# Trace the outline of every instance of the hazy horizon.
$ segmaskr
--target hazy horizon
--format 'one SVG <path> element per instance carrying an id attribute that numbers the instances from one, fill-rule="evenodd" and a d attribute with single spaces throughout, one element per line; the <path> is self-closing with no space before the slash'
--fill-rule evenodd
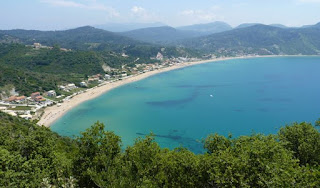
<path id="1" fill-rule="evenodd" d="M 223 21 L 235 27 L 243 23 L 282 24 L 291 27 L 297 27 L 305 25 L 311 25 L 320 22 L 320 15 L 318 11 L 320 7 L 320 0 L 285 0 L 279 1 L 273 0 L 267 1 L 245 0 L 241 2 L 234 0 L 223 1 L 213 0 L 200 0 L 196 2 L 190 1 L 171 1 L 167 0 L 159 1 L 131 0 L 116 1 L 94 0 L 32 0 L 30 1 L 22 0 L 18 2 L 9 1 L 3 2 L 0 8 L 0 29 L 25 29 L 48 30 L 60 30 L 74 28 L 89 25 L 91 26 L 102 25 L 109 23 L 125 24 L 132 23 L 155 23 L 159 22 L 169 26 L 175 27 L 189 25 L 215 22 L 216 21 Z"/>

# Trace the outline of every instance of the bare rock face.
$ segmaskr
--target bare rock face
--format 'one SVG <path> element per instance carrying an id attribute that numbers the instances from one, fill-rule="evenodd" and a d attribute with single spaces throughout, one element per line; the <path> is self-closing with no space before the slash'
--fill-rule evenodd
<path id="1" fill-rule="evenodd" d="M 103 63 L 102 68 L 105 72 L 107 72 L 111 71 L 111 67 L 105 64 L 104 65 Z"/>

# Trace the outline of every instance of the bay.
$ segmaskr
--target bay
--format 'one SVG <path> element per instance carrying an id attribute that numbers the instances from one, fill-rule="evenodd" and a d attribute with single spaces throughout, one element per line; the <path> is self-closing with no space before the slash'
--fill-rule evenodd
<path id="1" fill-rule="evenodd" d="M 197 153 L 202 152 L 201 140 L 211 133 L 217 133 L 226 136 L 231 133 L 235 137 L 257 133 L 267 134 L 276 133 L 281 126 L 297 121 L 304 121 L 313 122 L 320 117 L 320 57 L 275 57 L 269 58 L 238 59 L 201 64 L 155 75 L 146 79 L 119 87 L 92 100 L 82 103 L 68 112 L 51 126 L 52 130 L 64 136 L 77 136 L 98 121 L 106 124 L 106 130 L 113 131 L 122 138 L 123 146 L 132 145 L 136 138 L 145 136 L 152 132 L 160 146 L 172 149 L 180 146 L 188 148 Z"/>

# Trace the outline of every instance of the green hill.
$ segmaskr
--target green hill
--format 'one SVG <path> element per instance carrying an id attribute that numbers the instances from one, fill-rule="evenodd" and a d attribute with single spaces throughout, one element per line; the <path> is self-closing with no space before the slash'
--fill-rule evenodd
<path id="1" fill-rule="evenodd" d="M 264 55 L 283 54 L 287 54 L 291 55 L 298 54 L 313 55 L 320 54 L 320 27 L 317 25 L 307 28 L 282 28 L 263 25 L 254 25 L 254 26 L 242 28 L 215 34 L 194 39 L 192 39 L 181 42 L 184 47 L 197 49 L 203 52 L 210 53 L 215 53 L 221 55 L 234 55 L 257 54 Z"/>
<path id="2" fill-rule="evenodd" d="M 33 44 L 35 41 L 44 45 L 51 46 L 58 44 L 65 48 L 75 49 L 79 49 L 84 50 L 90 48 L 90 45 L 96 43 L 100 44 L 103 43 L 108 43 L 110 46 L 125 45 L 139 44 L 139 42 L 130 39 L 105 30 L 95 28 L 88 26 L 62 31 L 49 31 L 27 30 L 19 30 L 21 29 L 14 30 L 6 30 L 0 31 L 1 33 L 15 37 L 19 38 L 23 43 L 28 44 Z"/>
<path id="3" fill-rule="evenodd" d="M 0 44 L 0 87 L 10 84 L 14 85 L 20 94 L 28 95 L 33 92 L 38 91 L 46 91 L 54 89 L 57 90 L 57 85 L 64 83 L 78 83 L 83 80 L 89 75 L 104 73 L 102 65 L 106 65 L 117 68 L 124 64 L 132 64 L 136 58 L 132 57 L 124 58 L 120 54 L 108 53 L 100 53 L 92 51 L 67 51 L 69 52 L 62 51 L 57 46 L 52 49 L 36 49 L 19 44 Z M 143 58 L 140 59 L 143 63 Z"/>
<path id="4" fill-rule="evenodd" d="M 184 56 L 189 55 L 189 56 L 197 54 L 191 50 L 175 47 L 169 47 L 161 45 L 150 44 L 142 42 L 120 35 L 119 34 L 88 26 L 62 31 L 48 31 L 26 30 L 0 30 L 0 41 L 1 41 L 2 36 L 11 37 L 13 42 L 18 42 L 24 44 L 30 45 L 34 43 L 40 43 L 46 46 L 51 46 L 58 45 L 64 48 L 76 50 L 86 51 L 107 52 L 126 53 L 128 55 L 133 56 L 137 58 L 148 58 L 156 56 L 160 49 L 164 47 L 168 49 L 165 55 L 170 57 L 173 56 Z"/>

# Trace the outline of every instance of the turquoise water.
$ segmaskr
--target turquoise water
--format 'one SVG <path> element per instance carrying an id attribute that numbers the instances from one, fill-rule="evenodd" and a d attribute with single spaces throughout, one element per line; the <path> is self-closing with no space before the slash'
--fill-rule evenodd
<path id="1" fill-rule="evenodd" d="M 140 81 L 117 88 L 97 98 L 83 103 L 70 111 L 60 119 L 50 128 L 61 135 L 70 136 L 77 135 L 97 121 L 105 123 L 107 130 L 111 130 L 122 137 L 124 146 L 132 144 L 137 137 L 153 132 L 159 144 L 163 147 L 175 148 L 181 146 L 187 147 L 195 152 L 201 152 L 202 148 L 199 141 L 211 133 L 217 133 L 227 135 L 231 132 L 233 136 L 247 135 L 254 133 L 276 133 L 280 126 L 297 121 L 306 121 L 313 122 L 320 117 L 320 57 L 283 57 L 279 58 L 263 58 L 231 60 L 198 65 L 159 74 Z"/>

